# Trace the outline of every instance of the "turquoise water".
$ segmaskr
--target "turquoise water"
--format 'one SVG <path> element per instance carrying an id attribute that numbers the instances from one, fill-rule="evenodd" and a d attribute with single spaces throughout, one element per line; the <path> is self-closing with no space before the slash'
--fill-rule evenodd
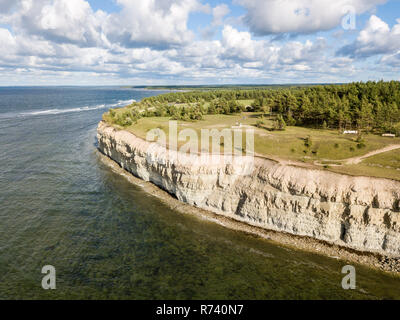
<path id="1" fill-rule="evenodd" d="M 0 88 L 0 299 L 321 299 L 400 299 L 400 279 L 357 265 L 357 291 L 346 291 L 341 288 L 343 262 L 318 255 L 288 249 L 262 239 L 227 229 L 192 216 L 176 212 L 137 186 L 131 184 L 102 163 L 96 149 L 96 127 L 107 107 L 126 104 L 130 100 L 160 93 L 116 88 Z M 41 287 L 43 265 L 53 265 L 57 272 L 57 290 L 45 291 Z"/>

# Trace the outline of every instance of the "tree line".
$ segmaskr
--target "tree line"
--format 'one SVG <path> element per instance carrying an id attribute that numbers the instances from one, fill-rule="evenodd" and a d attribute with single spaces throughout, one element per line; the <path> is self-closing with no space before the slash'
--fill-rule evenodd
<path id="1" fill-rule="evenodd" d="M 381 81 L 377 82 L 361 82 L 337 85 L 322 85 L 303 87 L 269 89 L 233 90 L 214 90 L 183 92 L 174 92 L 147 98 L 131 106 L 143 110 L 139 115 L 136 111 L 135 117 L 167 116 L 177 120 L 201 120 L 204 114 L 232 114 L 244 111 L 251 111 L 271 114 L 277 118 L 282 119 L 285 124 L 293 126 L 303 126 L 319 128 L 346 129 L 357 129 L 361 131 L 382 131 L 400 134 L 400 81 L 394 81 L 388 82 Z M 239 103 L 238 100 L 250 100 L 255 101 L 247 106 Z"/>

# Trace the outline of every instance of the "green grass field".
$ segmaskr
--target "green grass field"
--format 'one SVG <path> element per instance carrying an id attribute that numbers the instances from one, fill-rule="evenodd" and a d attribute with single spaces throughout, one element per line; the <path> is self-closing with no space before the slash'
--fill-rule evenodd
<path id="1" fill-rule="evenodd" d="M 400 170 L 400 150 L 395 150 L 388 152 L 368 158 L 362 162 L 366 164 L 366 165 L 379 167 L 388 168 L 392 168 L 398 170 Z"/>
<path id="2" fill-rule="evenodd" d="M 357 165 L 347 166 L 340 168 L 343 172 L 347 172 L 351 174 L 381 177 L 383 177 L 391 179 L 400 180 L 400 150 L 394 150 L 389 152 L 383 153 L 366 159 L 361 163 Z"/>
<path id="3" fill-rule="evenodd" d="M 194 129 L 201 138 L 201 129 L 230 129 L 240 122 L 244 127 L 255 128 L 255 152 L 260 155 L 277 160 L 290 160 L 309 166 L 314 166 L 320 169 L 355 175 L 374 176 L 400 180 L 400 150 L 385 153 L 366 159 L 358 165 L 342 165 L 341 161 L 349 158 L 358 157 L 392 144 L 400 144 L 400 138 L 388 138 L 370 134 L 363 136 L 365 146 L 358 146 L 357 135 L 344 135 L 335 130 L 312 129 L 301 127 L 287 127 L 285 131 L 272 131 L 273 123 L 272 118 L 264 117 L 264 123 L 261 128 L 255 127 L 261 116 L 260 113 L 246 113 L 231 115 L 206 115 L 203 120 L 192 122 L 178 121 L 178 132 L 188 128 Z M 123 129 L 145 139 L 150 130 L 159 128 L 164 131 L 168 137 L 170 117 L 140 118 L 137 123 Z M 200 152 L 204 141 L 196 141 Z M 243 105 L 251 104 L 252 100 L 246 101 L 242 100 Z M 188 142 L 183 140 L 178 142 L 179 147 Z M 106 113 L 103 119 L 110 121 Z M 222 153 L 224 144 L 222 141 L 220 148 Z M 245 139 L 243 135 L 243 148 L 245 145 Z M 306 147 L 307 137 L 310 142 Z M 115 111 L 122 112 L 123 108 Z"/>

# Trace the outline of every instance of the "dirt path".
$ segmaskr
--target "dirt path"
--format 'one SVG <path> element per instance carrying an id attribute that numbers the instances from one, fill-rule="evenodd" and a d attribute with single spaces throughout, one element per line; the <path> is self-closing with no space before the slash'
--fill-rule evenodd
<path id="1" fill-rule="evenodd" d="M 400 145 L 390 145 L 386 147 L 381 149 L 370 152 L 364 155 L 359 157 L 355 157 L 344 160 L 344 164 L 358 164 L 364 160 L 365 159 L 379 154 L 388 152 L 393 150 L 400 149 Z"/>
<path id="2" fill-rule="evenodd" d="M 340 160 L 334 160 L 342 164 L 329 164 L 329 166 L 335 167 L 339 167 L 345 165 L 359 164 L 364 160 L 368 158 L 379 154 L 384 153 L 398 149 L 400 149 L 400 143 L 395 145 L 390 145 L 384 148 L 373 151 L 361 156 Z M 322 159 L 316 160 L 313 164 L 283 159 L 279 157 L 271 156 L 266 156 L 262 154 L 255 153 L 256 158 L 257 157 L 275 161 L 285 165 L 299 166 L 302 167 L 311 168 L 314 166 L 318 166 L 320 167 L 325 165 L 320 162 L 322 161 L 334 161 L 327 159 Z"/>

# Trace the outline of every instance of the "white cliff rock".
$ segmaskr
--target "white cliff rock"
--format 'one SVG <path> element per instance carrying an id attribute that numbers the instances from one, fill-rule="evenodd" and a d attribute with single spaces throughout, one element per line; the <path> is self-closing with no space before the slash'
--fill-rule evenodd
<path id="1" fill-rule="evenodd" d="M 259 227 L 300 236 L 306 236 L 356 250 L 379 253 L 391 257 L 400 257 L 400 182 L 377 178 L 348 176 L 325 171 L 302 168 L 280 164 L 266 159 L 256 158 L 254 164 L 246 159 L 235 160 L 231 165 L 220 161 L 200 162 L 200 155 L 180 155 L 174 151 L 170 152 L 163 146 L 148 142 L 126 131 L 116 129 L 101 121 L 98 128 L 98 139 L 100 151 L 115 161 L 125 169 L 143 180 L 151 182 L 174 195 L 180 200 L 194 206 Z"/>

